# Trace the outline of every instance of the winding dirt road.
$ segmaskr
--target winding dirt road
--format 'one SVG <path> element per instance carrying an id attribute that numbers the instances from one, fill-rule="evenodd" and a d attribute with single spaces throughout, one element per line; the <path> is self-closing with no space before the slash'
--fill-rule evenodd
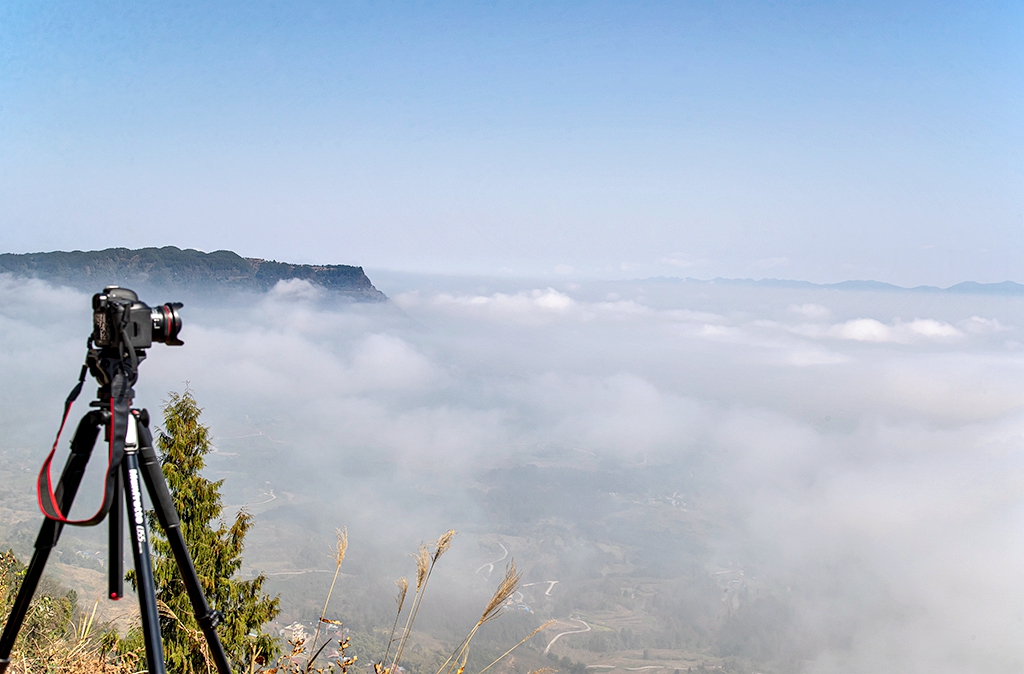
<path id="1" fill-rule="evenodd" d="M 550 596 L 555 584 L 559 583 L 558 579 L 551 581 L 542 581 L 524 584 L 523 583 L 522 587 L 527 587 L 547 583 L 550 585 L 544 593 L 546 596 Z"/>
<path id="2" fill-rule="evenodd" d="M 509 553 L 507 549 L 503 544 L 499 543 L 499 545 L 503 551 L 503 556 L 496 560 L 484 564 L 475 571 L 478 573 L 486 568 L 488 578 L 492 572 L 493 574 L 494 565 L 506 559 Z"/>
<path id="3" fill-rule="evenodd" d="M 562 632 L 554 636 L 549 642 L 543 652 L 546 655 L 551 647 L 560 637 L 571 634 L 583 633 L 591 631 L 591 626 L 581 619 L 575 618 L 569 619 L 584 625 L 584 629 L 577 630 L 573 630 Z"/>

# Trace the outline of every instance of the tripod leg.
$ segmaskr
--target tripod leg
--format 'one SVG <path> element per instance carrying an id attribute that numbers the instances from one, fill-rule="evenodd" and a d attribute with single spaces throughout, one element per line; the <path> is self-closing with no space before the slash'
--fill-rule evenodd
<path id="1" fill-rule="evenodd" d="M 45 519 L 35 542 L 35 549 L 12 609 L 0 638 L 0 674 L 8 668 L 10 655 L 51 551 L 57 544 L 63 525 L 53 520 Z M 91 412 L 82 417 L 71 445 L 71 453 L 66 463 L 55 491 L 62 512 L 69 512 L 85 470 L 103 418 L 100 412 Z"/>
<path id="2" fill-rule="evenodd" d="M 232 670 L 215 628 L 222 616 L 209 608 L 180 528 L 180 521 L 160 465 L 160 461 L 152 444 L 152 437 L 148 428 L 148 413 L 142 411 L 137 417 L 140 462 L 143 476 L 158 520 L 164 530 L 189 597 L 195 617 L 205 636 L 210 653 L 219 674 L 231 674 Z"/>
<path id="3" fill-rule="evenodd" d="M 126 450 L 122 463 L 122 472 L 128 515 L 128 521 L 137 580 L 137 588 L 140 605 L 141 620 L 146 651 L 149 674 L 165 674 L 165 668 L 154 582 L 147 531 L 144 518 L 138 459 L 136 452 Z"/>
<path id="4" fill-rule="evenodd" d="M 121 501 L 123 491 L 122 476 L 119 472 L 114 479 L 112 505 L 111 509 L 108 514 L 109 533 L 108 538 L 108 596 L 115 601 L 123 598 L 123 583 L 124 579 L 123 562 L 123 520 L 124 516 Z"/>

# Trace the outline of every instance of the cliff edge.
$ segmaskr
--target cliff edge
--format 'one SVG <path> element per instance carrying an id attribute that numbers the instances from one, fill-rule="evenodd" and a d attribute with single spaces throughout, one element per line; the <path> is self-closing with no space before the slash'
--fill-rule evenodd
<path id="1" fill-rule="evenodd" d="M 0 254 L 0 272 L 32 277 L 93 291 L 111 284 L 128 286 L 138 285 L 197 291 L 220 289 L 267 291 L 280 280 L 301 279 L 360 301 L 386 301 L 387 297 L 373 286 L 361 267 L 345 265 L 314 265 L 292 264 L 254 258 L 244 258 L 231 251 L 223 250 L 206 253 L 197 250 L 169 247 L 140 249 L 114 248 L 96 251 L 63 251 L 21 254 Z"/>

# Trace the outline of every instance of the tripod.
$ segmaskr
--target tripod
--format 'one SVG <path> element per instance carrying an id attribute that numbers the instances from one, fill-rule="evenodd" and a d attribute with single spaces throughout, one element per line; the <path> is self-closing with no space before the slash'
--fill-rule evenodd
<path id="1" fill-rule="evenodd" d="M 116 599 L 123 597 L 123 511 L 117 500 L 123 495 L 126 504 L 148 669 L 149 674 L 165 674 L 166 670 L 160 633 L 160 622 L 147 531 L 142 504 L 141 475 L 158 521 L 164 531 L 189 597 L 195 617 L 204 635 L 212 659 L 219 674 L 231 674 L 231 668 L 215 628 L 223 616 L 208 605 L 180 528 L 180 521 L 153 445 L 148 411 L 131 408 L 138 363 L 146 354 L 131 347 L 130 359 L 120 350 L 90 348 L 87 367 L 101 384 L 91 410 L 82 417 L 71 443 L 71 451 L 55 489 L 49 489 L 49 463 L 53 456 L 52 450 L 40 474 L 40 505 L 46 516 L 35 542 L 33 555 L 0 639 L 0 674 L 10 665 L 10 655 L 51 550 L 56 546 L 64 524 L 93 525 L 107 518 L 109 529 L 109 597 Z M 88 520 L 70 521 L 64 514 L 70 511 L 101 426 L 105 427 L 105 436 L 109 449 L 109 459 L 103 503 L 99 511 Z M 81 390 L 87 369 L 84 365 L 78 384 L 65 403 L 63 427 L 73 402 Z"/>

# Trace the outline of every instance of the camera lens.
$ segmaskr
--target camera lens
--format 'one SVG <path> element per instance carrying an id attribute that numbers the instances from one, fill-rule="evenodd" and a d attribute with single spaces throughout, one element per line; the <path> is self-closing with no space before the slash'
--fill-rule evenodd
<path id="1" fill-rule="evenodd" d="M 179 302 L 171 302 L 152 309 L 152 340 L 170 345 L 182 345 L 185 343 L 177 338 L 182 326 L 182 320 L 177 310 L 184 305 Z"/>

